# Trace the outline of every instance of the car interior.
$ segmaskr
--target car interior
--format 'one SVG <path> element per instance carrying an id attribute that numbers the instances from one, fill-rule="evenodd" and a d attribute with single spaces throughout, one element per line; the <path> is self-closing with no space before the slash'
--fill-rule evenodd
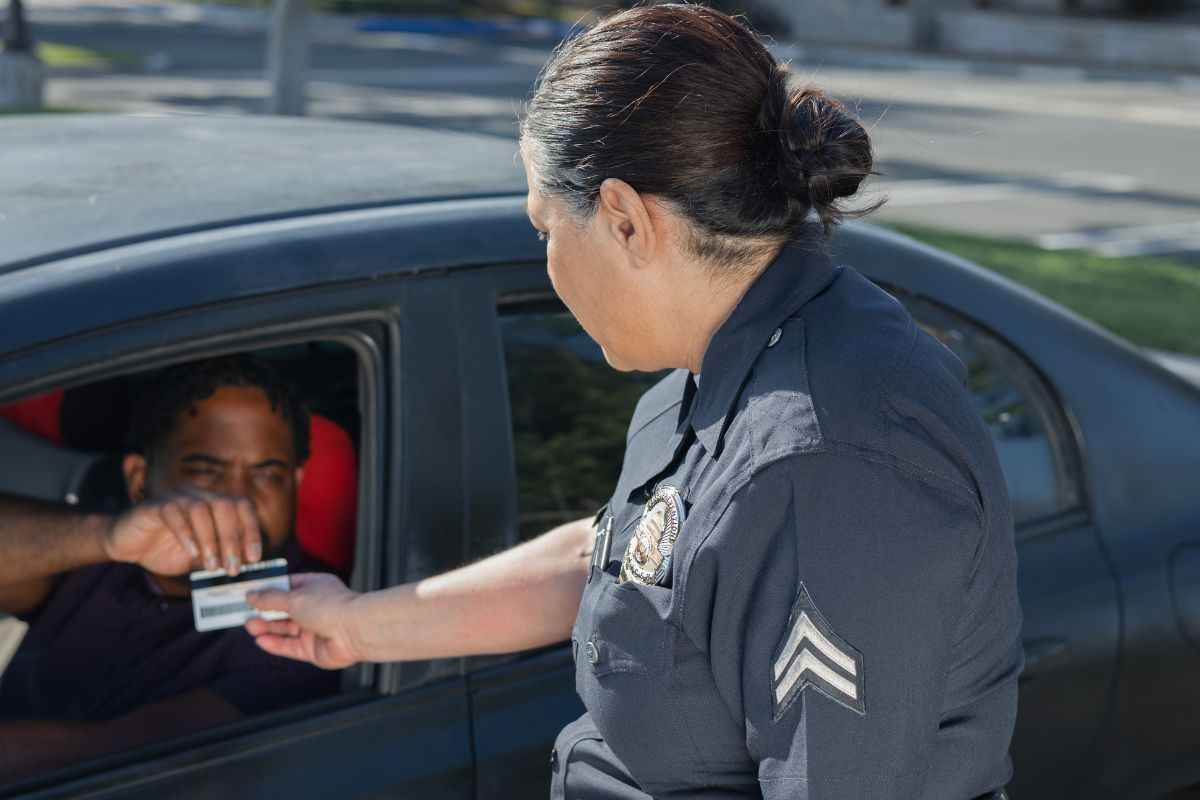
<path id="1" fill-rule="evenodd" d="M 121 464 L 126 447 L 133 398 L 140 392 L 154 391 L 154 371 L 118 375 L 85 385 L 51 391 L 0 406 L 0 493 L 62 504 L 83 510 L 119 513 L 129 506 Z M 353 567 L 358 509 L 358 453 L 362 423 L 359 401 L 359 367 L 357 354 L 346 345 L 328 340 L 250 351 L 255 356 L 272 364 L 298 393 L 310 412 L 310 454 L 297 495 L 295 536 L 303 552 L 347 580 Z M 0 614 L 0 682 L 28 626 L 18 619 Z"/>

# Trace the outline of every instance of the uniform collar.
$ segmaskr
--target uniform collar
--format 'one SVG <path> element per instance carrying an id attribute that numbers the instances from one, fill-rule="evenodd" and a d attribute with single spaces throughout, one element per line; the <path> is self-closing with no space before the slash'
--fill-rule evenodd
<path id="1" fill-rule="evenodd" d="M 830 284 L 838 273 L 823 246 L 807 241 L 787 245 L 749 288 L 711 340 L 703 358 L 700 381 L 688 415 L 698 438 L 711 456 L 716 456 L 734 404 L 759 353 L 767 347 L 772 335 L 779 326 Z"/>

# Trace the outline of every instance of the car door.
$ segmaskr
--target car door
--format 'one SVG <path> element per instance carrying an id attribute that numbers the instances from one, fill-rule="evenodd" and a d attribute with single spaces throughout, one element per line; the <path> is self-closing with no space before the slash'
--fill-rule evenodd
<path id="1" fill-rule="evenodd" d="M 54 314 L 66 304 L 106 302 L 128 309 L 127 318 L 107 327 L 0 356 L 0 400 L 15 399 L 49 386 L 66 386 L 112 374 L 221 353 L 311 341 L 336 341 L 353 349 L 359 358 L 359 393 L 363 427 L 360 443 L 360 498 L 353 586 L 362 591 L 424 576 L 463 562 L 460 442 L 460 391 L 458 371 L 446 369 L 448 353 L 453 363 L 453 322 L 445 316 L 446 288 L 436 277 L 339 283 L 149 316 L 138 315 L 138 297 L 116 292 L 104 296 L 104 284 L 90 281 L 88 298 L 70 296 L 70 286 L 40 295 L 27 291 L 7 305 L 0 285 L 0 306 L 19 315 Z M 0 788 L 0 793 L 46 798 L 83 795 L 94 797 L 408 797 L 460 799 L 472 796 L 472 747 L 466 682 L 452 661 L 354 667 L 343 672 L 343 691 L 335 696 L 99 759 Z M 222 263 L 206 263 L 204 280 L 213 280 Z M 180 306 L 186 306 L 186 280 L 181 280 Z"/>
<path id="2" fill-rule="evenodd" d="M 1067 410 L 1031 361 L 997 333 L 986 330 L 963 313 L 892 287 L 920 325 L 956 353 L 968 369 L 967 387 L 984 424 L 990 432 L 1005 476 L 1015 521 L 1025 666 L 1020 679 L 1018 718 L 1011 751 L 1015 772 L 1010 788 L 1015 798 L 1059 798 L 1073 796 L 1090 782 L 1090 757 L 1107 716 L 1119 640 L 1118 596 L 1112 568 L 1084 501 L 1085 481 Z"/>

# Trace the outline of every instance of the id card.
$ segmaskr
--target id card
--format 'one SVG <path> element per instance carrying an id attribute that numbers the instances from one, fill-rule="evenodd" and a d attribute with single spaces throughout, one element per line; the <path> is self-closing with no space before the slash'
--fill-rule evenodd
<path id="1" fill-rule="evenodd" d="M 196 630 L 202 632 L 241 626 L 248 620 L 256 617 L 268 620 L 288 619 L 287 613 L 278 611 L 259 611 L 246 603 L 246 593 L 271 589 L 290 591 L 290 584 L 286 558 L 276 559 L 244 565 L 236 576 L 231 576 L 223 569 L 190 572 L 191 595 Z"/>

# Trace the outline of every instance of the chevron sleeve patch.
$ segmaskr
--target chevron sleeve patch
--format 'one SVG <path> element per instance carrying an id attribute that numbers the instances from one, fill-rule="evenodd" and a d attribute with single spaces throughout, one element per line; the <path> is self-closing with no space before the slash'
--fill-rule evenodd
<path id="1" fill-rule="evenodd" d="M 863 661 L 861 653 L 835 633 L 814 603 L 805 585 L 801 583 L 787 626 L 772 660 L 771 677 L 773 716 L 776 722 L 783 717 L 800 694 L 810 688 L 861 715 L 866 716 L 864 692 Z"/>

